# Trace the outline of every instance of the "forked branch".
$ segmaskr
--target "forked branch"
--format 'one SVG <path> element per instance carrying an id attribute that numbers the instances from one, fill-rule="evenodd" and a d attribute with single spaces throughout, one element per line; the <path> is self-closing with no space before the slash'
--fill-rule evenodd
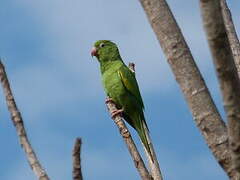
<path id="1" fill-rule="evenodd" d="M 234 176 L 234 172 L 231 167 L 231 155 L 228 146 L 228 141 L 227 128 L 218 111 L 209 92 L 207 87 L 191 53 L 189 48 L 177 23 L 166 1 L 167 0 L 139 0 L 158 39 L 176 79 L 180 86 L 191 111 L 196 124 L 204 137 L 209 147 L 222 168 L 225 170 L 230 177 Z"/>

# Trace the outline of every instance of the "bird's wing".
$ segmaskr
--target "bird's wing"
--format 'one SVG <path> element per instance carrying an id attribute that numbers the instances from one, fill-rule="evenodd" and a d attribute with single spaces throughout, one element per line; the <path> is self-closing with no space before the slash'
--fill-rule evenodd
<path id="1" fill-rule="evenodd" d="M 133 95 L 137 100 L 140 105 L 144 110 L 144 106 L 139 89 L 136 78 L 135 79 L 135 75 L 132 71 L 131 72 L 127 66 L 122 66 L 118 71 L 118 73 L 124 86 L 129 93 Z"/>

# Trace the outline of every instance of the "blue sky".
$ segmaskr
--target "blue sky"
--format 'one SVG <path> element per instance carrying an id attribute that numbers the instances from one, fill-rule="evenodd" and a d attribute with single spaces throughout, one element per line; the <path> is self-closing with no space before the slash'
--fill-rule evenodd
<path id="1" fill-rule="evenodd" d="M 5 65 L 18 106 L 21 111 L 29 137 L 40 160 L 51 178 L 61 180 L 71 179 L 71 151 L 76 137 L 83 137 L 82 158 L 83 173 L 86 180 L 101 179 L 113 179 L 117 180 L 128 179 L 137 180 L 139 178 L 124 143 L 120 137 L 117 129 L 109 116 L 104 103 L 105 96 L 102 88 L 98 62 L 90 57 L 90 49 L 95 41 L 101 39 L 110 39 L 118 44 L 122 56 L 126 63 L 133 61 L 136 65 L 137 77 L 146 108 L 146 117 L 160 162 L 161 169 L 165 179 L 177 180 L 181 179 L 210 180 L 214 179 L 223 180 L 228 179 L 214 159 L 195 125 L 181 92 L 173 76 L 154 34 L 138 1 L 94 0 L 85 1 L 75 0 L 2 0 L 0 8 L 0 54 Z M 182 1 L 168 0 L 169 4 L 179 24 L 218 107 L 224 116 L 218 87 L 204 33 L 201 22 L 198 1 Z M 29 180 L 36 179 L 28 165 L 22 150 L 16 137 L 16 133 L 9 116 L 1 89 L 0 104 L 0 139 L 2 143 L 0 157 L 0 172 L 2 180 Z M 238 31 L 240 27 L 239 18 L 240 12 L 237 8 L 237 2 L 229 3 Z M 136 133 L 132 132 L 139 148 L 140 146 Z"/>

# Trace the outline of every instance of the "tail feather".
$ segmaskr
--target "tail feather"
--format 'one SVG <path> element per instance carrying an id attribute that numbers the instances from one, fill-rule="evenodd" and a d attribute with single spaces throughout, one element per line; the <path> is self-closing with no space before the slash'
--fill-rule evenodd
<path id="1" fill-rule="evenodd" d="M 152 161 L 153 161 L 153 156 L 151 150 L 150 145 L 148 141 L 146 133 L 148 133 L 149 130 L 148 129 L 147 125 L 145 121 L 145 119 L 143 119 L 140 117 L 139 116 L 140 120 L 139 118 L 140 125 L 139 128 L 136 128 L 138 134 L 144 146 Z"/>
<path id="2" fill-rule="evenodd" d="M 150 132 L 149 131 L 148 127 L 145 120 L 143 112 L 139 115 L 138 111 L 137 113 L 133 113 L 129 116 L 127 113 L 123 113 L 123 116 L 126 121 L 136 130 L 144 146 L 152 161 L 154 160 L 150 147 L 147 137 L 146 133 Z"/>

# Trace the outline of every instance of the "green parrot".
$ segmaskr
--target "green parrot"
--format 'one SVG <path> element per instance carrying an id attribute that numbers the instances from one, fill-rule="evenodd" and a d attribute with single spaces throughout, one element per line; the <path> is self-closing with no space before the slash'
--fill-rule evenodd
<path id="1" fill-rule="evenodd" d="M 96 57 L 100 63 L 100 67 L 102 79 L 103 86 L 106 93 L 110 100 L 114 102 L 119 110 L 112 114 L 113 117 L 120 113 L 125 120 L 136 130 L 141 140 L 149 154 L 152 159 L 152 157 L 150 149 L 145 132 L 144 127 L 148 130 L 144 115 L 144 106 L 143 102 L 135 76 L 135 73 L 130 70 L 124 63 L 119 53 L 118 48 L 116 44 L 108 40 L 100 40 L 95 42 L 94 46 L 91 51 L 91 55 Z"/>

